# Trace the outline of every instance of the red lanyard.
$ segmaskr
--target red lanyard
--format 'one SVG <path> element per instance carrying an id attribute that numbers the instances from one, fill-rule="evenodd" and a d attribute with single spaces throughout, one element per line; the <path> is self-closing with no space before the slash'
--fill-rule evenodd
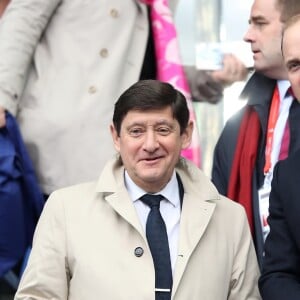
<path id="1" fill-rule="evenodd" d="M 266 145 L 265 154 L 265 161 L 264 172 L 266 175 L 269 171 L 271 167 L 271 156 L 274 137 L 274 132 L 279 113 L 280 100 L 279 93 L 278 85 L 276 85 L 273 95 L 271 103 L 270 113 L 269 115 L 267 131 Z"/>

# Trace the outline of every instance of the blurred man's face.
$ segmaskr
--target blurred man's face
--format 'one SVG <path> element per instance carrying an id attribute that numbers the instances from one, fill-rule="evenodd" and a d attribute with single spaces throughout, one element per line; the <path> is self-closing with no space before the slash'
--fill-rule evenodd
<path id="1" fill-rule="evenodd" d="M 283 24 L 280 20 L 280 12 L 276 7 L 276 0 L 255 0 L 252 6 L 249 23 L 249 27 L 244 37 L 245 41 L 250 43 L 253 54 L 254 64 L 255 71 L 258 71 L 271 78 L 278 79 L 286 79 L 286 71 L 283 62 L 281 51 L 281 37 Z"/>
<path id="2" fill-rule="evenodd" d="M 282 51 L 285 65 L 287 69 L 288 74 L 288 78 L 291 83 L 292 88 L 296 98 L 300 101 L 300 33 L 300 20 L 295 23 L 291 27 L 287 28 L 284 34 L 282 44 Z"/>

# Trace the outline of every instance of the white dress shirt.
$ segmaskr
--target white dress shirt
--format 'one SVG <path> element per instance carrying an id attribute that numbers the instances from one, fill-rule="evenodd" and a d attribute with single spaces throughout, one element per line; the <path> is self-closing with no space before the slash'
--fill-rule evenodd
<path id="1" fill-rule="evenodd" d="M 288 90 L 290 86 L 290 82 L 286 80 L 278 80 L 277 83 L 279 91 L 280 101 L 279 112 L 277 121 L 275 127 L 274 132 L 274 136 L 271 154 L 271 167 L 266 177 L 265 181 L 265 185 L 270 185 L 273 175 L 273 171 L 274 167 L 278 160 L 280 152 L 282 139 L 283 138 L 284 130 L 289 114 L 289 110 L 291 105 L 293 101 L 293 97 L 289 94 L 287 94 L 287 90 Z"/>
<path id="2" fill-rule="evenodd" d="M 290 82 L 286 80 L 278 80 L 277 82 L 279 93 L 280 103 L 278 116 L 274 130 L 272 147 L 271 152 L 271 166 L 268 172 L 265 176 L 264 183 L 263 187 L 259 189 L 258 193 L 259 199 L 259 208 L 261 224 L 262 228 L 263 238 L 265 240 L 270 230 L 267 220 L 269 213 L 269 197 L 271 189 L 271 182 L 273 177 L 273 173 L 274 167 L 278 160 L 280 152 L 282 140 L 286 123 L 288 119 L 290 107 L 293 101 L 293 97 L 289 94 L 287 92 L 290 86 Z"/>
<path id="3" fill-rule="evenodd" d="M 160 192 L 156 193 L 162 195 L 165 199 L 161 200 L 160 209 L 161 214 L 166 226 L 169 244 L 172 270 L 173 274 L 174 272 L 178 249 L 179 229 L 181 209 L 180 200 L 179 188 L 177 180 L 175 170 L 173 174 L 167 185 Z M 145 232 L 147 218 L 150 211 L 150 208 L 139 199 L 142 196 L 147 193 L 135 184 L 125 170 L 125 184 L 136 209 L 139 219 Z"/>

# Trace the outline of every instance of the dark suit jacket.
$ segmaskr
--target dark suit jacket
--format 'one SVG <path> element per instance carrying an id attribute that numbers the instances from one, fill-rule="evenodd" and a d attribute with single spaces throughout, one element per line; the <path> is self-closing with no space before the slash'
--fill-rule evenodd
<path id="1" fill-rule="evenodd" d="M 263 185 L 264 179 L 264 175 L 263 170 L 265 162 L 265 154 L 266 134 L 269 111 L 272 97 L 276 83 L 276 80 L 268 78 L 263 75 L 258 73 L 254 73 L 247 83 L 240 97 L 247 100 L 247 106 L 252 106 L 258 114 L 261 127 L 261 133 L 259 137 L 259 146 L 256 164 L 253 173 L 252 181 L 253 209 L 255 232 L 253 237 L 260 267 L 262 263 L 263 249 L 263 237 L 262 233 L 258 202 L 258 190 Z M 227 196 L 229 181 L 233 159 L 235 153 L 238 134 L 241 122 L 246 108 L 243 108 L 229 119 L 226 124 L 215 147 L 212 171 L 212 180 L 220 193 Z M 289 150 L 289 154 L 300 148 L 300 128 L 299 124 L 300 116 L 300 104 L 295 100 L 290 109 L 289 117 L 290 127 L 290 135 L 291 137 Z"/>
<path id="2" fill-rule="evenodd" d="M 259 264 L 261 266 L 262 255 L 263 251 L 263 239 L 261 227 L 258 203 L 258 196 L 257 191 L 263 183 L 264 177 L 263 172 L 263 168 L 265 160 L 264 156 L 266 131 L 270 104 L 276 81 L 268 78 L 258 73 L 254 73 L 247 83 L 240 97 L 247 100 L 247 105 L 253 106 L 257 113 L 258 113 L 261 125 L 261 132 L 257 160 L 252 180 L 253 184 L 253 209 L 255 232 L 254 237 L 254 241 Z M 224 195 L 227 195 L 232 164 L 236 148 L 237 140 L 241 122 L 245 111 L 245 106 L 229 119 L 226 124 L 215 147 L 212 171 L 212 180 L 220 193 Z"/>
<path id="3" fill-rule="evenodd" d="M 265 256 L 263 260 L 263 271 L 259 283 L 260 290 L 264 300 L 284 300 L 282 299 L 293 300 L 300 300 L 300 198 L 300 149 L 295 154 L 291 156 L 286 160 L 278 163 L 274 170 L 274 175 L 272 183 L 272 189 L 270 197 L 270 204 L 269 209 L 270 213 L 268 221 L 271 229 L 265 244 Z"/>

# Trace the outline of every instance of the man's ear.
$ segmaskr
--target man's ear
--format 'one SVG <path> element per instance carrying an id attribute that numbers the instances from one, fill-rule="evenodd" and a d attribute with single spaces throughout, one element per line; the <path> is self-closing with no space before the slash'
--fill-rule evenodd
<path id="1" fill-rule="evenodd" d="M 190 120 L 187 127 L 181 135 L 182 143 L 182 149 L 184 149 L 190 146 L 192 140 L 192 136 L 194 127 L 194 122 Z"/>
<path id="2" fill-rule="evenodd" d="M 120 149 L 120 138 L 114 125 L 112 123 L 110 126 L 110 130 L 114 145 L 115 148 L 118 153 Z"/>

